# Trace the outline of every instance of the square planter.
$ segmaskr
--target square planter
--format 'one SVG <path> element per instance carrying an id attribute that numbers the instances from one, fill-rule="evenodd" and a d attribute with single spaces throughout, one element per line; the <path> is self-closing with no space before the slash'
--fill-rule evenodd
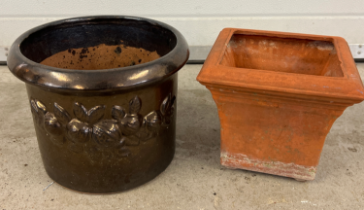
<path id="1" fill-rule="evenodd" d="M 290 177 L 300 180 L 313 180 L 316 174 L 316 170 L 325 139 L 333 123 L 343 112 L 347 107 L 360 102 L 364 99 L 362 82 L 346 41 L 339 37 L 263 31 L 226 28 L 219 35 L 197 79 L 202 84 L 210 90 L 217 105 L 221 126 L 221 164 L 230 168 L 237 168 Z"/>

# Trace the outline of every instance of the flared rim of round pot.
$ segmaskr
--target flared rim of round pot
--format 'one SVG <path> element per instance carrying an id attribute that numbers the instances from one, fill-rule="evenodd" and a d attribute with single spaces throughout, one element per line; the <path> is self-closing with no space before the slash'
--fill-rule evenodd
<path id="1" fill-rule="evenodd" d="M 187 42 L 178 30 L 164 23 L 158 21 L 145 18 L 129 16 L 86 16 L 60 20 L 48 23 L 34 28 L 21 35 L 12 45 L 9 52 L 8 61 L 8 67 L 13 74 L 21 80 L 28 83 L 46 88 L 51 88 L 66 91 L 107 91 L 122 90 L 144 86 L 161 81 L 175 73 L 184 66 L 188 59 L 189 53 Z M 43 38 L 39 35 L 43 32 L 54 30 L 60 30 L 64 31 L 71 27 L 82 27 L 86 25 L 101 25 L 102 23 L 116 26 L 122 24 L 140 29 L 145 31 L 153 29 L 153 33 L 160 32 L 161 36 L 168 37 L 167 44 L 172 47 L 157 59 L 144 63 L 126 67 L 94 70 L 81 70 L 58 68 L 44 65 L 24 55 L 21 48 L 23 43 L 28 39 L 37 36 L 38 40 Z M 69 34 L 69 39 L 73 39 L 74 34 Z M 49 52 L 52 55 L 58 52 L 53 50 Z"/>

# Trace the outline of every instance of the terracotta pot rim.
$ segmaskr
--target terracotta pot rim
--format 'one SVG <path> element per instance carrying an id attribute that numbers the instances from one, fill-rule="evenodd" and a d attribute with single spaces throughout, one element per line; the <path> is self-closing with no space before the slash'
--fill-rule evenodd
<path id="1" fill-rule="evenodd" d="M 334 36 L 327 36 L 268 31 L 244 29 L 232 28 L 224 28 L 221 32 L 212 48 L 208 57 L 197 78 L 199 82 L 205 85 L 219 85 L 234 88 L 253 90 L 257 92 L 268 91 L 285 93 L 287 96 L 294 97 L 308 95 L 322 97 L 328 99 L 336 99 L 345 100 L 349 103 L 357 103 L 364 100 L 364 90 L 360 76 L 357 71 L 349 49 L 346 42 L 343 38 Z M 220 63 L 225 52 L 227 46 L 233 34 L 259 35 L 271 37 L 306 39 L 316 41 L 331 41 L 337 50 L 343 73 L 343 77 L 333 77 L 291 73 L 271 71 L 270 70 L 242 68 L 221 65 Z M 335 87 L 344 87 L 339 89 Z"/>
<path id="2" fill-rule="evenodd" d="M 18 37 L 11 47 L 8 58 L 8 67 L 13 74 L 21 80 L 28 83 L 46 88 L 52 88 L 61 89 L 67 91 L 91 91 L 95 90 L 100 91 L 122 90 L 144 86 L 159 82 L 171 76 L 184 66 L 188 59 L 189 55 L 189 51 L 187 43 L 181 33 L 170 25 L 151 19 L 133 16 L 84 16 L 59 20 L 44 24 L 29 30 Z M 167 53 L 163 55 L 159 58 L 152 61 L 132 66 L 107 69 L 93 70 L 81 70 L 57 68 L 41 64 L 26 57 L 21 51 L 20 47 L 24 40 L 34 33 L 46 28 L 61 25 L 72 26 L 72 24 L 83 22 L 87 24 L 91 24 L 98 20 L 109 21 L 118 21 L 122 22 L 123 20 L 141 22 L 151 27 L 156 26 L 171 32 L 175 36 L 176 42 L 175 46 Z M 108 83 L 104 87 L 100 87 L 100 78 Z M 72 78 L 72 80 L 68 80 L 66 85 L 63 78 Z M 42 78 L 43 82 L 39 82 L 39 78 Z M 138 74 L 141 76 L 135 77 L 132 76 Z"/>

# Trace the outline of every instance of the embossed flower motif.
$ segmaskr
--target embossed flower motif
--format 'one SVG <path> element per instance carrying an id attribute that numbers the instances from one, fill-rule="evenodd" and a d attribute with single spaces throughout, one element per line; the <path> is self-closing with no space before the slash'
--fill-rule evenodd
<path id="1" fill-rule="evenodd" d="M 67 125 L 67 134 L 70 140 L 75 143 L 83 143 L 88 142 L 91 138 L 92 133 L 92 129 L 95 123 L 96 123 L 101 119 L 103 118 L 105 109 L 105 106 L 102 105 L 96 106 L 88 110 L 81 104 L 77 102 L 75 102 L 73 108 L 73 112 L 76 117 L 71 120 L 70 121 Z"/>
<path id="2" fill-rule="evenodd" d="M 144 117 L 143 120 L 141 128 L 135 135 L 136 136 L 141 140 L 145 141 L 155 137 L 158 136 L 163 128 L 167 128 L 168 130 L 168 126 L 171 122 L 172 116 L 173 118 L 174 108 L 175 97 L 174 95 L 173 97 L 171 93 L 162 101 L 160 108 L 160 110 L 154 111 L 151 112 Z"/>
<path id="3" fill-rule="evenodd" d="M 74 131 L 78 131 L 80 132 L 75 134 L 75 138 L 80 138 L 79 142 L 87 142 L 90 138 L 97 144 L 91 147 L 88 151 L 88 153 L 93 160 L 102 158 L 107 159 L 114 155 L 118 157 L 124 157 L 129 156 L 130 152 L 128 148 L 125 147 L 125 145 L 133 145 L 135 144 L 130 144 L 129 140 L 123 135 L 123 130 L 120 123 L 116 119 L 125 115 L 125 110 L 121 107 L 117 106 L 118 110 L 112 109 L 112 115 L 114 119 L 101 119 L 104 115 L 104 106 L 97 106 L 93 108 L 88 111 L 79 103 L 75 103 L 74 112 L 75 116 L 77 116 L 77 119 L 71 120 L 70 125 L 68 128 L 68 132 Z M 138 125 L 135 119 L 131 118 L 129 124 L 131 130 Z M 109 150 L 113 151 L 111 154 Z M 82 118 L 82 121 L 78 120 Z"/>
<path id="4" fill-rule="evenodd" d="M 36 123 L 40 128 L 45 129 L 50 136 L 50 138 L 55 144 L 60 145 L 64 144 L 66 140 L 63 134 L 64 132 L 65 125 L 67 124 L 67 120 L 64 120 L 64 118 L 69 118 L 69 116 L 66 112 L 66 115 L 58 116 L 62 112 L 63 108 L 59 106 L 56 102 L 54 105 L 54 114 L 50 112 L 48 112 L 44 104 L 38 100 L 34 99 L 31 99 L 30 101 L 32 113 L 33 113 L 34 119 Z M 57 114 L 58 118 L 56 116 Z"/>
<path id="5" fill-rule="evenodd" d="M 157 136 L 158 136 L 162 128 L 162 119 L 160 111 L 153 111 L 146 115 L 143 120 L 143 123 L 139 132 L 137 133 L 136 134 L 137 137 L 144 141 L 148 140 Z"/>
<path id="6" fill-rule="evenodd" d="M 137 96 L 134 97 L 134 98 L 129 101 L 129 109 L 128 113 L 123 107 L 119 106 L 113 106 L 112 111 L 112 116 L 118 123 L 121 132 L 124 137 L 125 144 L 128 146 L 134 146 L 139 145 L 139 139 L 135 137 L 135 135 L 138 131 L 142 125 L 143 119 L 141 115 L 139 113 L 141 109 L 142 105 L 141 99 Z"/>
<path id="7" fill-rule="evenodd" d="M 67 146 L 72 151 L 76 153 L 86 152 L 92 161 L 109 160 L 112 156 L 121 157 L 126 157 L 130 155 L 130 151 L 129 146 L 135 146 L 139 145 L 141 140 L 145 141 L 160 135 L 162 129 L 168 129 L 168 125 L 171 123 L 174 111 L 174 107 L 175 97 L 170 94 L 163 100 L 159 110 L 151 112 L 143 117 L 140 113 L 142 106 L 142 100 L 137 96 L 130 100 L 128 112 L 121 106 L 113 106 L 111 111 L 112 119 L 103 119 L 105 110 L 105 105 L 96 106 L 88 110 L 80 103 L 76 102 L 73 106 L 74 119 L 70 115 L 63 107 L 54 102 L 53 112 L 49 112 L 43 103 L 35 99 L 31 99 L 30 102 L 35 124 L 46 131 L 46 135 L 49 135 L 51 140 L 57 145 L 62 145 L 69 140 Z"/>
<path id="8" fill-rule="evenodd" d="M 122 135 L 121 130 L 117 121 L 113 119 L 102 119 L 104 115 L 105 106 L 102 105 L 93 107 L 92 109 L 88 110 L 80 103 L 74 103 L 74 113 L 77 118 L 72 119 L 69 123 L 67 127 L 68 135 L 74 143 L 87 143 L 91 138 L 96 144 L 94 146 L 92 142 L 88 143 L 89 147 L 86 151 L 90 158 L 94 161 L 99 161 L 102 159 L 109 159 L 114 155 L 109 150 L 114 150 L 114 154 L 119 157 L 123 157 L 128 156 L 130 152 L 125 148 L 123 148 L 125 140 Z"/>
<path id="9" fill-rule="evenodd" d="M 174 113 L 174 106 L 176 97 L 174 96 L 170 93 L 163 101 L 161 105 L 160 110 L 162 114 L 164 124 L 167 125 L 171 123 Z"/>
<path id="10" fill-rule="evenodd" d="M 34 123 L 43 128 L 44 128 L 44 123 L 43 125 L 44 117 L 44 116 L 47 112 L 46 108 L 43 103 L 38 100 L 34 99 L 31 99 L 30 102 L 31 107 L 31 111 L 33 115 Z"/>
<path id="11" fill-rule="evenodd" d="M 122 134 L 119 125 L 117 121 L 113 119 L 105 119 L 94 125 L 93 130 L 92 136 L 94 140 L 97 144 L 99 148 L 103 149 L 103 157 L 108 159 L 108 157 L 104 155 L 107 153 L 108 149 L 114 150 L 113 154 L 109 155 L 114 155 L 118 157 L 126 157 L 130 155 L 130 153 L 129 149 L 125 147 L 126 143 L 126 139 Z"/>

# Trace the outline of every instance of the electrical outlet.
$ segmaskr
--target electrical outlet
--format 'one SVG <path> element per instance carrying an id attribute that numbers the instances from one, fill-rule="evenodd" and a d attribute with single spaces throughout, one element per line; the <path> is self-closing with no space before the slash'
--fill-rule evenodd
<path id="1" fill-rule="evenodd" d="M 352 55 L 355 61 L 356 60 L 363 60 L 364 58 L 364 44 L 353 44 L 349 45 Z"/>
<path id="2" fill-rule="evenodd" d="M 6 47 L 0 47 L 0 65 L 6 65 L 7 58 L 8 54 L 8 48 Z"/>

